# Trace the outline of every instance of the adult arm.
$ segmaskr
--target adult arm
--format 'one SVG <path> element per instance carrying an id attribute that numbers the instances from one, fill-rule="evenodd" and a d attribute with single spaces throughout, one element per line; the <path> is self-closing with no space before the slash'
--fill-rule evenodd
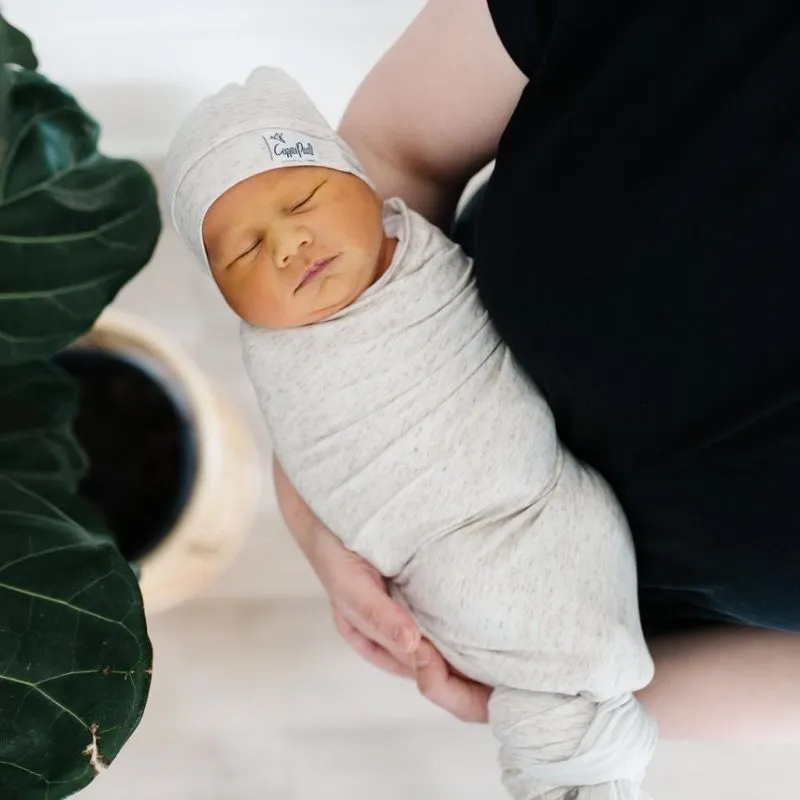
<path id="1" fill-rule="evenodd" d="M 745 743 L 800 744 L 800 635 L 788 633 L 733 626 L 720 626 L 657 638 L 649 643 L 656 666 L 655 680 L 636 696 L 657 719 L 663 739 Z"/>
<path id="2" fill-rule="evenodd" d="M 528 80 L 507 54 L 495 30 L 486 0 L 430 0 L 412 23 L 364 79 L 347 108 L 339 128 L 340 134 L 354 149 L 383 197 L 398 196 L 429 220 L 446 229 L 452 219 L 459 198 L 468 181 L 495 156 L 500 139 Z"/>

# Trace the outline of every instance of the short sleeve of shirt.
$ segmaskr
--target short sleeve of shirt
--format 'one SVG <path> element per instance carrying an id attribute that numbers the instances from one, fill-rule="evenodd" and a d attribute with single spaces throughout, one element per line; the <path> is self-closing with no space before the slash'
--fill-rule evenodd
<path id="1" fill-rule="evenodd" d="M 556 0 L 488 0 L 488 6 L 494 25 L 503 45 L 511 58 L 527 77 L 531 78 L 541 60 L 552 30 L 555 14 Z"/>

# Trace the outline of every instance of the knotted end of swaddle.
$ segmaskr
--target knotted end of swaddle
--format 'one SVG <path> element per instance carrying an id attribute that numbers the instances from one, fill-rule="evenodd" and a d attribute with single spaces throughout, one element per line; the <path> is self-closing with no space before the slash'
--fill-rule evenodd
<path id="1" fill-rule="evenodd" d="M 505 786 L 515 800 L 649 800 L 641 785 L 656 749 L 658 736 L 657 723 L 631 693 L 599 704 L 580 696 L 575 697 L 522 691 L 500 687 L 494 692 L 490 704 L 490 715 L 496 735 L 501 742 L 500 758 Z"/>
<path id="2" fill-rule="evenodd" d="M 165 165 L 165 201 L 174 225 L 180 237 L 207 270 L 208 262 L 202 239 L 202 223 L 208 209 L 224 192 L 246 179 L 269 170 L 302 165 L 325 167 L 350 173 L 373 186 L 353 152 L 331 127 L 298 83 L 281 69 L 263 66 L 252 72 L 244 84 L 230 84 L 205 99 L 185 119 L 170 146 Z"/>

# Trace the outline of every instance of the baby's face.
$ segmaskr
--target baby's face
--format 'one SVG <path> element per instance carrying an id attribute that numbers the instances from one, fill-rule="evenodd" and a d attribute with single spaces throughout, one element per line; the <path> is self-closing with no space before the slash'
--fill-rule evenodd
<path id="1" fill-rule="evenodd" d="M 244 320 L 258 327 L 272 328 L 295 327 L 314 323 L 349 305 L 388 269 L 397 241 L 385 238 L 381 200 L 367 184 L 349 173 L 310 166 L 285 167 L 258 174 L 232 187 L 214 202 L 204 218 L 202 234 L 214 278 L 228 304 Z"/>

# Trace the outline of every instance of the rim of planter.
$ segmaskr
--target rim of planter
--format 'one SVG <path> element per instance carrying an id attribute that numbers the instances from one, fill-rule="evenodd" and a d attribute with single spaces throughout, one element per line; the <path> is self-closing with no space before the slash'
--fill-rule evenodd
<path id="1" fill-rule="evenodd" d="M 150 376 L 163 379 L 174 402 L 185 402 L 184 418 L 193 435 L 196 455 L 196 472 L 184 505 L 170 531 L 136 563 L 140 569 L 140 586 L 147 614 L 159 613 L 173 607 L 198 594 L 226 570 L 240 550 L 252 530 L 263 485 L 263 465 L 251 433 L 240 414 L 184 350 L 162 329 L 136 315 L 111 308 L 104 311 L 90 332 L 75 343 L 76 347 L 92 347 L 129 357 L 144 356 Z"/>

